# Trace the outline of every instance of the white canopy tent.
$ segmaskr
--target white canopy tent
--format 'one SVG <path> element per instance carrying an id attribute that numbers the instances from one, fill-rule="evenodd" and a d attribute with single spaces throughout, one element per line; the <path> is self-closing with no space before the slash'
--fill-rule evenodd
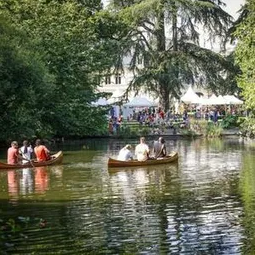
<path id="1" fill-rule="evenodd" d="M 196 97 L 194 100 L 193 99 L 191 103 L 194 104 L 204 105 L 208 105 L 209 101 L 209 99 L 204 97 L 200 97 L 197 99 Z"/>
<path id="2" fill-rule="evenodd" d="M 200 97 L 198 99 L 196 98 L 190 102 L 192 103 L 190 104 L 208 105 L 234 105 L 243 104 L 243 101 L 239 99 L 234 96 L 230 95 L 224 96 L 221 95 L 217 96 L 213 94 L 210 98 Z"/>
<path id="3" fill-rule="evenodd" d="M 93 106 L 104 106 L 108 105 L 108 103 L 106 99 L 104 98 L 99 98 L 97 101 L 93 102 L 92 103 Z"/>
<path id="4" fill-rule="evenodd" d="M 156 107 L 157 105 L 157 103 L 149 101 L 147 98 L 143 97 L 134 97 L 131 101 L 123 105 L 125 107 Z"/>
<path id="5" fill-rule="evenodd" d="M 111 96 L 111 98 L 107 100 L 108 105 L 109 104 L 113 104 L 116 103 L 120 101 L 120 99 L 116 98 L 112 98 Z"/>
<path id="6" fill-rule="evenodd" d="M 134 108 L 154 107 L 158 106 L 156 105 L 158 104 L 149 100 L 145 97 L 134 97 L 131 101 L 123 105 L 123 116 L 125 119 L 133 113 Z"/>
<path id="7" fill-rule="evenodd" d="M 227 95 L 223 96 L 227 103 L 228 104 L 236 104 L 238 105 L 243 104 L 243 101 L 239 99 L 233 95 Z"/>
<path id="8" fill-rule="evenodd" d="M 182 102 L 189 104 L 190 103 L 195 103 L 199 101 L 199 97 L 194 91 L 191 86 L 190 86 L 184 95 L 180 98 Z"/>
<path id="9" fill-rule="evenodd" d="M 226 100 L 222 97 L 224 96 L 219 96 L 217 97 L 214 93 L 210 98 L 205 101 L 205 105 L 224 105 L 226 104 Z"/>
<path id="10" fill-rule="evenodd" d="M 226 99 L 221 95 L 220 94 L 217 98 L 217 100 L 218 104 L 222 105 L 226 105 L 227 103 Z"/>

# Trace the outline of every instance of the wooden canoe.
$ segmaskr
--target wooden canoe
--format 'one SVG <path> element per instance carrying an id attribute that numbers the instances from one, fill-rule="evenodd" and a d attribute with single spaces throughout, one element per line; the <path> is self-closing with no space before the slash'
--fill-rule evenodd
<path id="1" fill-rule="evenodd" d="M 34 159 L 31 163 L 29 162 L 25 164 L 18 164 L 12 165 L 5 163 L 0 162 L 0 169 L 16 169 L 27 168 L 36 167 L 52 165 L 61 164 L 63 159 L 63 153 L 64 152 L 60 151 L 58 153 L 51 155 L 51 159 L 46 161 L 40 162 L 34 161 Z"/>
<path id="2" fill-rule="evenodd" d="M 144 161 L 131 160 L 127 161 L 122 161 L 111 158 L 108 159 L 108 167 L 124 167 L 141 166 L 156 165 L 161 164 L 165 164 L 173 162 L 176 162 L 178 159 L 178 153 L 176 152 L 172 152 L 167 156 L 163 158 L 153 159 L 151 159 Z"/>

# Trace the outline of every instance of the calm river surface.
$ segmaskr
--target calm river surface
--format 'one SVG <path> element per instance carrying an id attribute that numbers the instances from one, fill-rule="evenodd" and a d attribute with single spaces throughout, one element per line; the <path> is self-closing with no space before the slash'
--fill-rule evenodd
<path id="1" fill-rule="evenodd" d="M 228 138 L 220 140 L 167 140 L 167 149 L 179 151 L 179 163 L 147 167 L 125 168 L 113 170 L 107 168 L 107 156 L 116 156 L 119 149 L 127 143 L 136 144 L 136 140 L 121 142 L 117 140 L 87 140 L 78 144 L 64 144 L 51 149 L 56 151 L 61 149 L 65 152 L 63 165 L 0 172 L 0 254 L 246 254 L 255 254 L 255 145 L 245 143 L 238 138 Z M 154 141 L 148 140 L 149 146 Z"/>

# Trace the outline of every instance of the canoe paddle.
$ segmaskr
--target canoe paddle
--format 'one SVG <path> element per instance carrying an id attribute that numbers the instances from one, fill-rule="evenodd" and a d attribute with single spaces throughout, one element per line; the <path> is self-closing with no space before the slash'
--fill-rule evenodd
<path id="1" fill-rule="evenodd" d="M 32 162 L 34 161 L 30 160 L 29 161 L 33 168 L 35 168 L 34 164 Z"/>

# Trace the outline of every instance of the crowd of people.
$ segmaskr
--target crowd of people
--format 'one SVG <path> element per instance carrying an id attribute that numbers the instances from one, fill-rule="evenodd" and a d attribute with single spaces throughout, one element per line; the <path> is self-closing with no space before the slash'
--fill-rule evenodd
<path id="1" fill-rule="evenodd" d="M 125 145 L 119 152 L 118 158 L 117 159 L 121 161 L 124 161 L 133 160 L 135 156 L 138 161 L 144 161 L 152 159 L 158 159 L 167 156 L 165 141 L 163 137 L 159 137 L 159 138 L 156 142 L 155 140 L 153 146 L 151 154 L 149 146 L 146 143 L 145 137 L 140 137 L 140 142 L 137 146 L 136 144 L 134 155 L 131 151 L 132 147 L 130 144 Z"/>
<path id="2" fill-rule="evenodd" d="M 134 109 L 132 114 L 131 114 L 125 118 L 127 122 L 135 121 L 144 126 L 151 127 L 151 135 L 160 135 L 164 133 L 166 129 L 169 129 L 177 127 L 180 128 L 189 127 L 189 122 L 191 118 L 198 120 L 205 120 L 217 123 L 222 120 L 228 115 L 235 116 L 244 116 L 245 114 L 239 106 L 230 105 L 228 106 L 207 106 L 187 105 L 183 104 L 177 112 L 173 109 L 164 112 L 162 108 L 151 107 Z M 120 117 L 110 116 L 109 121 L 109 134 L 117 134 L 120 129 L 123 122 L 123 115 L 118 116 Z"/>
<path id="3" fill-rule="evenodd" d="M 43 144 L 41 139 L 37 139 L 35 142 L 35 147 L 33 148 L 31 144 L 30 144 L 28 140 L 24 140 L 23 143 L 22 147 L 19 148 L 18 142 L 17 141 L 13 141 L 12 140 L 11 145 L 8 149 L 7 154 L 7 163 L 12 165 L 17 164 L 24 164 L 29 163 L 33 164 L 32 162 L 33 158 L 35 158 L 37 162 L 41 162 L 46 161 L 50 159 L 50 152 L 48 148 L 44 145 Z"/>
<path id="4" fill-rule="evenodd" d="M 151 127 L 155 127 L 155 134 L 159 134 L 161 133 L 159 129 L 157 127 L 162 124 L 166 121 L 166 115 L 162 109 L 160 108 L 150 107 L 152 108 L 145 108 L 137 112 L 138 111 L 134 110 L 132 115 L 131 113 L 127 118 L 127 122 L 133 121 L 137 121 L 140 125 L 145 125 Z M 123 122 L 123 116 L 121 115 L 118 117 L 114 116 L 110 116 L 108 124 L 108 128 L 109 132 L 110 135 L 117 134 Z"/>

